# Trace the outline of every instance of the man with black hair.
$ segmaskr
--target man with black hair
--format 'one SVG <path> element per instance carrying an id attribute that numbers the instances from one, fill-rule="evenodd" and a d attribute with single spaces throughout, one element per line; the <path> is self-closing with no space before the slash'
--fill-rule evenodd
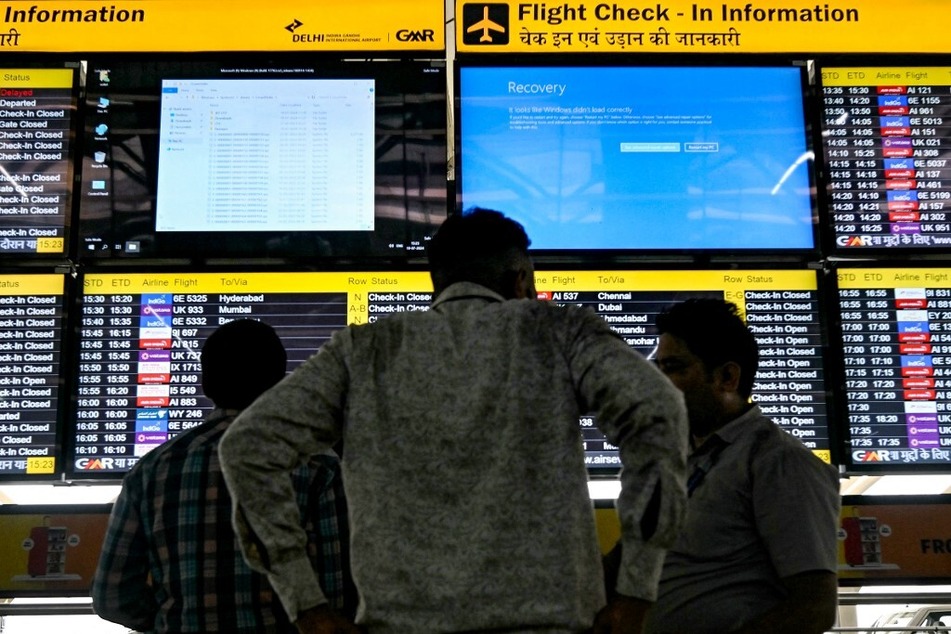
<path id="1" fill-rule="evenodd" d="M 231 522 L 232 502 L 222 476 L 218 455 L 218 442 L 237 414 L 286 375 L 287 354 L 273 327 L 252 319 L 239 319 L 221 326 L 210 335 L 201 350 L 202 389 L 216 407 L 202 424 L 179 435 L 143 457 L 126 476 L 111 516 L 92 589 L 94 608 L 101 617 L 145 633 L 229 633 L 296 632 L 263 573 L 254 572 L 243 559 Z M 311 565 L 329 601 L 344 614 L 356 607 L 346 563 L 346 515 L 337 457 L 327 452 L 285 476 L 295 495 L 296 516 L 287 519 L 306 531 Z"/>
<path id="2" fill-rule="evenodd" d="M 495 211 L 477 210 L 448 218 L 431 241 L 429 257 L 435 295 L 430 311 L 400 314 L 337 332 L 314 356 L 242 414 L 222 440 L 223 463 L 236 503 L 235 519 L 270 570 L 270 579 L 303 632 L 349 632 L 335 623 L 303 558 L 299 533 L 286 520 L 295 510 L 283 475 L 297 459 L 344 440 L 343 470 L 352 522 L 352 566 L 360 600 L 356 621 L 372 634 L 491 631 L 571 634 L 590 630 L 598 616 L 597 632 L 639 632 L 649 600 L 653 600 L 664 552 L 682 520 L 687 429 L 681 395 L 650 363 L 631 349 L 591 310 L 537 301 L 528 239 L 521 225 Z M 619 452 L 623 465 L 619 506 L 627 566 L 616 582 L 619 595 L 607 608 L 578 417 L 590 411 Z"/>
<path id="3" fill-rule="evenodd" d="M 835 620 L 837 593 L 837 534 L 840 502 L 836 469 L 824 463 L 795 438 L 768 419 L 750 399 L 758 363 L 758 344 L 733 304 L 717 299 L 691 299 L 667 309 L 656 319 L 660 338 L 656 353 L 657 365 L 685 395 L 692 441 L 688 473 L 688 513 L 681 536 L 666 557 L 657 601 L 648 615 L 647 633 L 723 633 L 818 634 L 831 628 Z"/>

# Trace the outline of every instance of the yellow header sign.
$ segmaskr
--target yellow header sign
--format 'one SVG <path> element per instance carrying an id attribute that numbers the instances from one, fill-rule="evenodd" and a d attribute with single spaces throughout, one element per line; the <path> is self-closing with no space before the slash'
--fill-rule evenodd
<path id="1" fill-rule="evenodd" d="M 899 5 L 885 0 L 860 0 L 817 2 L 810 0 L 723 0 L 719 1 L 667 0 L 661 2 L 639 0 L 544 2 L 456 0 L 456 49 L 463 53 L 745 53 L 899 53 L 940 53 L 949 51 L 947 25 L 951 19 L 951 4 L 945 0 L 910 0 Z"/>
<path id="2" fill-rule="evenodd" d="M 443 0 L 364 0 L 360 3 L 335 0 L 307 3 L 284 0 L 232 0 L 225 2 L 206 0 L 128 0 L 124 2 L 30 0 L 0 2 L 0 52 L 34 51 L 53 52 L 113 52 L 278 51 L 320 52 L 424 51 L 441 52 L 445 50 L 445 6 Z"/>

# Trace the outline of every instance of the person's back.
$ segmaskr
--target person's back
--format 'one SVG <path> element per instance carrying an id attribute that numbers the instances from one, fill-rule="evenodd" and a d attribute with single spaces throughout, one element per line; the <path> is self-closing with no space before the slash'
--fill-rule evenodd
<path id="1" fill-rule="evenodd" d="M 249 319 L 228 323 L 210 336 L 202 351 L 203 389 L 217 407 L 200 426 L 183 433 L 145 456 L 124 479 L 122 491 L 116 502 L 93 586 L 94 607 L 100 616 L 145 632 L 295 632 L 265 576 L 251 570 L 242 555 L 231 525 L 231 499 L 222 475 L 217 451 L 219 440 L 240 410 L 284 376 L 287 356 L 279 339 L 271 327 Z M 322 512 L 335 503 L 335 488 L 342 504 L 337 459 L 327 454 L 312 465 L 299 468 L 292 475 L 302 520 L 314 534 Z M 329 594 L 334 595 L 334 583 L 342 588 L 343 560 L 321 563 Z M 336 545 L 333 532 L 346 530 L 333 513 L 322 520 L 333 525 L 324 533 Z M 329 487 L 319 499 L 317 493 Z"/>
<path id="2" fill-rule="evenodd" d="M 257 538 L 275 532 L 267 500 L 279 498 L 279 491 L 268 489 L 282 456 L 315 452 L 342 435 L 346 450 L 343 467 L 352 524 L 352 566 L 361 601 L 356 621 L 374 632 L 579 632 L 589 629 L 605 600 L 592 508 L 588 491 L 579 416 L 594 407 L 607 437 L 618 444 L 625 465 L 624 488 L 619 504 L 633 555 L 643 563 L 645 576 L 627 575 L 621 593 L 651 599 L 664 543 L 672 539 L 680 517 L 685 436 L 682 403 L 676 391 L 647 361 L 635 353 L 592 311 L 536 301 L 530 264 L 522 268 L 523 249 L 508 257 L 495 252 L 474 266 L 466 254 L 457 279 L 450 264 L 433 266 L 436 297 L 429 312 L 400 314 L 340 332 L 294 374 L 246 411 L 223 442 L 226 474 L 235 488 L 238 512 Z M 482 228 L 477 219 L 453 221 L 435 243 L 452 251 L 484 248 L 500 228 L 492 216 Z M 486 235 L 469 235 L 463 244 L 447 239 L 447 232 L 464 230 Z M 663 510 L 645 511 L 654 496 L 664 498 Z M 259 433 L 266 434 L 253 456 L 246 450 Z M 289 535 L 273 540 L 277 546 L 290 541 Z M 266 553 L 277 552 L 265 541 Z"/>
<path id="3" fill-rule="evenodd" d="M 354 573 L 359 580 L 369 624 L 379 617 L 397 630 L 450 631 L 552 624 L 584 630 L 603 603 L 599 558 L 585 468 L 574 373 L 589 350 L 610 351 L 587 337 L 610 337 L 592 315 L 539 302 L 503 302 L 479 286 L 462 283 L 441 294 L 429 312 L 394 316 L 367 328 L 356 328 L 334 343 L 345 348 L 351 371 L 346 436 L 348 493 L 355 526 L 373 525 L 373 531 L 354 534 Z M 610 373 L 611 354 L 600 361 Z"/>

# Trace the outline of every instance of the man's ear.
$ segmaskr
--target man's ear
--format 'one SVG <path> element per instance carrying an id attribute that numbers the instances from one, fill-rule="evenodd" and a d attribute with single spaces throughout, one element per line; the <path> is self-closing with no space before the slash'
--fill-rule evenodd
<path id="1" fill-rule="evenodd" d="M 716 376 L 719 384 L 723 391 L 734 392 L 738 392 L 741 374 L 740 364 L 730 361 L 723 364 L 716 369 Z"/>
<path id="2" fill-rule="evenodd" d="M 519 269 L 514 278 L 513 298 L 518 299 L 537 299 L 537 292 L 534 283 L 534 275 L 532 271 L 523 269 Z"/>

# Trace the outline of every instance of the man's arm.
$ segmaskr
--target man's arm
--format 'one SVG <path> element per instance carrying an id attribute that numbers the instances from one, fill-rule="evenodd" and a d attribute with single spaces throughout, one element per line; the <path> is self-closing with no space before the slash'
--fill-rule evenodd
<path id="1" fill-rule="evenodd" d="M 219 443 L 219 455 L 223 472 L 234 503 L 234 525 L 245 559 L 253 569 L 266 574 L 288 615 L 294 621 L 303 610 L 327 603 L 306 551 L 307 536 L 300 522 L 300 514 L 290 472 L 308 458 L 330 448 L 338 438 L 347 383 L 346 367 L 338 355 L 339 337 L 335 336 L 321 351 L 299 367 L 294 373 L 260 397 L 231 424 Z"/>
<path id="2" fill-rule="evenodd" d="M 781 579 L 787 594 L 783 601 L 733 634 L 755 634 L 763 632 L 774 634 L 821 634 L 832 628 L 836 620 L 837 602 L 837 579 L 834 573 L 827 571 L 811 571 Z"/>
<path id="3" fill-rule="evenodd" d="M 580 378 L 579 391 L 587 405 L 596 410 L 596 421 L 610 443 L 618 446 L 622 464 L 620 492 L 617 507 L 621 528 L 622 558 L 615 587 L 616 592 L 624 597 L 654 602 L 666 550 L 676 541 L 685 513 L 686 501 L 685 483 L 688 430 L 682 394 L 651 364 L 641 355 L 633 351 L 596 315 L 590 314 L 573 343 L 571 358 L 574 374 Z"/>
<path id="4" fill-rule="evenodd" d="M 153 629 L 157 606 L 149 577 L 148 545 L 137 508 L 129 487 L 124 485 L 113 507 L 91 591 L 95 613 L 102 618 L 125 626 L 138 631 L 149 631 Z"/>
<path id="5" fill-rule="evenodd" d="M 840 504 L 838 477 L 835 469 L 823 463 L 808 451 L 775 445 L 773 449 L 765 449 L 754 460 L 752 501 L 757 530 L 786 591 L 786 596 L 781 602 L 755 619 L 740 632 L 821 633 L 829 629 L 835 623 L 837 607 L 837 581 L 836 577 Z"/>

